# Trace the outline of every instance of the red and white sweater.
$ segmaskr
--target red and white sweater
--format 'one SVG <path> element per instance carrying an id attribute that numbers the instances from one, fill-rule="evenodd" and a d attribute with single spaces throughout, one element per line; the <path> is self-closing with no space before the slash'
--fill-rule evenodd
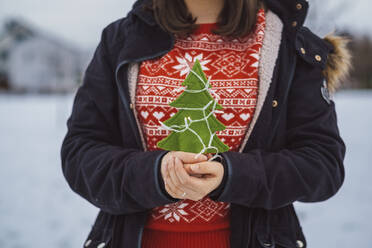
<path id="1" fill-rule="evenodd" d="M 216 132 L 217 136 L 230 147 L 230 151 L 238 151 L 250 124 L 256 107 L 258 92 L 258 68 L 260 53 L 264 36 L 265 24 L 265 13 L 263 9 L 258 12 L 256 26 L 253 32 L 246 36 L 236 39 L 230 39 L 210 32 L 217 24 L 203 24 L 192 34 L 185 38 L 176 37 L 174 48 L 165 55 L 160 58 L 144 61 L 140 64 L 135 99 L 135 105 L 148 150 L 159 150 L 156 143 L 169 135 L 170 131 L 161 129 L 159 121 L 164 122 L 178 111 L 168 105 L 182 93 L 173 90 L 180 87 L 196 59 L 200 61 L 204 72 L 210 80 L 212 88 L 220 98 L 218 102 L 223 108 L 221 113 L 216 113 L 216 118 L 226 126 L 225 130 Z M 229 233 L 229 203 L 212 201 L 209 197 L 196 201 L 185 199 L 178 202 L 157 207 L 153 209 L 144 231 L 142 241 L 142 247 L 186 247 L 186 244 L 193 245 L 187 247 L 228 247 Z"/>

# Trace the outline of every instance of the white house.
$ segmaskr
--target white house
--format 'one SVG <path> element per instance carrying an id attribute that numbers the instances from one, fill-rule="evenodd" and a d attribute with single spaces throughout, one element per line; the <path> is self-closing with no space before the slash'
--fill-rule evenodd
<path id="1" fill-rule="evenodd" d="M 5 26 L 5 32 L 0 37 L 0 73 L 5 74 L 9 85 L 9 89 L 13 91 L 38 92 L 65 92 L 74 90 L 81 80 L 82 75 L 89 58 L 88 53 L 76 48 L 69 44 L 51 36 L 31 28 L 30 26 L 18 20 L 9 20 Z"/>

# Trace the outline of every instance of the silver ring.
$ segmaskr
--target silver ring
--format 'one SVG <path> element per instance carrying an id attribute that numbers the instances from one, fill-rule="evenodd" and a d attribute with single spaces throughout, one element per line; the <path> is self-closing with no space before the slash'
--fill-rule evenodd
<path id="1" fill-rule="evenodd" d="M 186 194 L 186 192 L 184 192 L 181 197 L 184 197 Z"/>

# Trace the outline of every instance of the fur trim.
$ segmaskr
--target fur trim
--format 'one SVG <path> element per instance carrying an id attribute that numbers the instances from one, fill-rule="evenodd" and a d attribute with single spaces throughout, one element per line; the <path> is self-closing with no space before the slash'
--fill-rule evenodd
<path id="1" fill-rule="evenodd" d="M 135 100 L 137 83 L 139 70 L 140 63 L 134 63 L 136 62 L 132 63 L 129 63 L 128 68 L 128 78 L 129 90 L 130 100 L 132 108 L 137 125 L 141 140 L 143 149 L 145 151 L 147 151 L 147 146 L 143 132 L 140 123 L 135 105 Z"/>
<path id="2" fill-rule="evenodd" d="M 264 38 L 261 50 L 259 65 L 259 86 L 257 102 L 253 117 L 243 140 L 238 151 L 242 153 L 250 136 L 257 121 L 264 104 L 266 97 L 272 82 L 272 79 L 277 59 L 279 55 L 283 26 L 281 19 L 272 11 L 268 10 L 266 16 L 266 24 Z"/>
<path id="3" fill-rule="evenodd" d="M 349 74 L 351 67 L 351 54 L 347 46 L 350 41 L 351 40 L 343 36 L 337 36 L 332 33 L 325 36 L 324 40 L 330 43 L 333 47 L 333 51 L 328 56 L 326 66 L 323 72 L 328 84 L 329 92 L 333 93 L 341 86 L 341 82 L 346 79 Z"/>

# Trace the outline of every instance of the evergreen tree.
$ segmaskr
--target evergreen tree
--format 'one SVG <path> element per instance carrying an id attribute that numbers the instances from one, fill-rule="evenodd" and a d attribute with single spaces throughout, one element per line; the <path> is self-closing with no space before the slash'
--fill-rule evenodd
<path id="1" fill-rule="evenodd" d="M 187 86 L 183 93 L 169 105 L 178 109 L 177 113 L 163 123 L 161 122 L 162 126 L 167 129 L 172 131 L 170 135 L 158 142 L 157 146 L 165 150 L 174 151 L 182 151 L 202 154 L 213 153 L 221 153 L 229 150 L 229 146 L 225 144 L 216 136 L 215 132 L 223 130 L 226 128 L 213 114 L 222 108 L 212 96 L 210 92 L 211 85 L 207 79 L 198 60 L 196 60 L 191 71 L 188 74 L 181 86 Z"/>

